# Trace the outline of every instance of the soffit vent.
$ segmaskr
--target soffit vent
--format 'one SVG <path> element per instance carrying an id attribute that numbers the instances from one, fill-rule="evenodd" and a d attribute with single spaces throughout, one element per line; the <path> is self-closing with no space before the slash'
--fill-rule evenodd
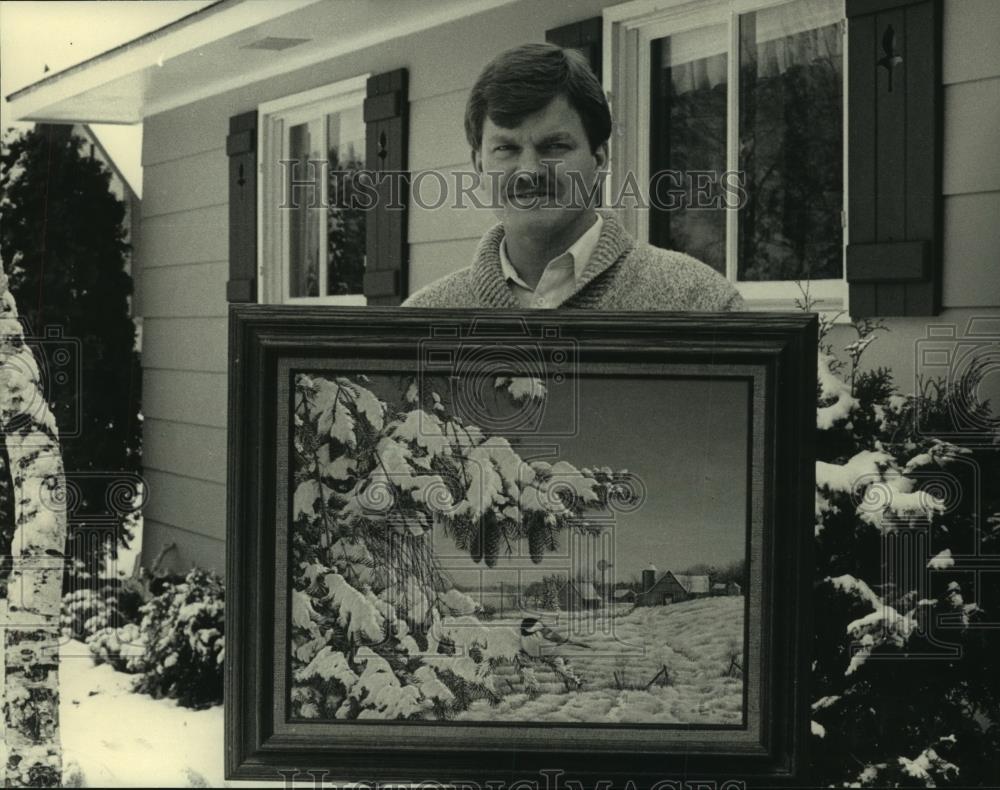
<path id="1" fill-rule="evenodd" d="M 275 51 L 285 50 L 313 40 L 308 38 L 276 37 L 266 37 L 252 43 L 239 47 L 242 49 L 253 49 Z"/>

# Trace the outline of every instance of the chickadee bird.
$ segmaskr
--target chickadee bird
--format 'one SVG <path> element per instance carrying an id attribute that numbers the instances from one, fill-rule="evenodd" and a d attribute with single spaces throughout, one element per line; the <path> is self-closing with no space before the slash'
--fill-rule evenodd
<path id="1" fill-rule="evenodd" d="M 590 646 L 570 639 L 561 633 L 545 625 L 535 618 L 528 617 L 522 620 L 520 631 L 521 637 L 520 641 L 522 652 L 533 658 L 538 658 L 559 656 L 561 646 L 570 645 L 590 649 Z"/>

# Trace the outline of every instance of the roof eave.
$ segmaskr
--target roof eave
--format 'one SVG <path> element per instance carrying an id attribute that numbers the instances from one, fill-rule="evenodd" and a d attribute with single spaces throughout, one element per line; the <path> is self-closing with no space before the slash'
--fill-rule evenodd
<path id="1" fill-rule="evenodd" d="M 126 75 L 139 73 L 196 49 L 210 42 L 252 26 L 264 23 L 321 0 L 284 0 L 280 3 L 258 3 L 245 0 L 219 0 L 164 26 L 26 86 L 7 95 L 11 120 L 45 123 L 92 123 L 133 124 L 143 121 L 145 107 L 140 103 L 115 108 L 105 106 L 91 114 L 84 112 L 67 113 L 58 107 L 69 98 L 76 97 Z"/>

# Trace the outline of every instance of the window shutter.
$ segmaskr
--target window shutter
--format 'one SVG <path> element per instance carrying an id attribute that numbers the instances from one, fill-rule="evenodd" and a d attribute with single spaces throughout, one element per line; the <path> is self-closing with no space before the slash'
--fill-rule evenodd
<path id="1" fill-rule="evenodd" d="M 364 292 L 369 305 L 399 305 L 406 290 L 408 258 L 407 225 L 408 192 L 403 178 L 378 178 L 380 172 L 403 172 L 408 168 L 408 74 L 405 68 L 370 77 L 367 83 L 367 97 L 364 104 L 364 119 L 366 126 L 366 169 L 376 174 L 379 198 L 378 204 L 366 214 L 366 269 L 364 277 Z"/>
<path id="2" fill-rule="evenodd" d="M 936 315 L 940 308 L 942 214 L 941 197 L 941 29 L 942 17 L 940 0 L 847 0 L 849 69 L 848 102 L 848 218 L 847 277 L 850 288 L 850 307 L 852 317 Z"/>
<path id="3" fill-rule="evenodd" d="M 252 303 L 256 301 L 257 265 L 257 161 L 256 148 L 257 126 L 257 110 L 230 117 L 229 132 L 226 142 L 226 148 L 229 159 L 229 278 L 226 291 L 228 302 Z"/>
<path id="4" fill-rule="evenodd" d="M 547 42 L 556 44 L 565 48 L 578 50 L 586 57 L 598 79 L 602 80 L 602 31 L 603 27 L 602 18 L 600 16 L 545 31 L 545 37 Z"/>

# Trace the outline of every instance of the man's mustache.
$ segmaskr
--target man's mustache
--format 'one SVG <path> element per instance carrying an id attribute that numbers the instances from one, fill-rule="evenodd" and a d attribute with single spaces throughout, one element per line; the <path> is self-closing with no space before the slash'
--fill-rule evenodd
<path id="1" fill-rule="evenodd" d="M 550 196 L 554 196 L 555 191 L 550 181 L 543 177 L 519 176 L 509 181 L 504 191 L 506 197 Z"/>

